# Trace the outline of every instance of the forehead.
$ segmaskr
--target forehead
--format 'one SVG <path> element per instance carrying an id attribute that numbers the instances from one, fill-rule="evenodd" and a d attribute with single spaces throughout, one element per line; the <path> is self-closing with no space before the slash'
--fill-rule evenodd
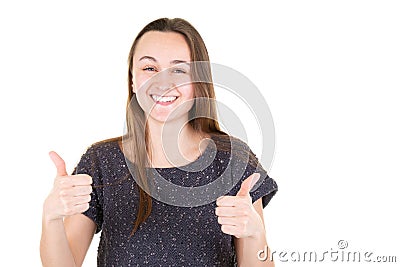
<path id="1" fill-rule="evenodd" d="M 134 61 L 138 60 L 144 56 L 150 56 L 155 58 L 159 61 L 169 61 L 178 59 L 181 60 L 190 61 L 190 50 L 183 35 L 175 32 L 167 32 L 151 31 L 144 34 L 140 39 L 135 50 Z"/>

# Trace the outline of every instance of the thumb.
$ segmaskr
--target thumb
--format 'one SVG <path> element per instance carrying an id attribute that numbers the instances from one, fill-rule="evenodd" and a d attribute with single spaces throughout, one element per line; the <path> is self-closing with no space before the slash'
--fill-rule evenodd
<path id="1" fill-rule="evenodd" d="M 260 177 L 260 175 L 259 173 L 255 173 L 251 175 L 242 182 L 241 187 L 236 196 L 244 196 L 248 195 L 255 184 L 256 184 Z"/>
<path id="2" fill-rule="evenodd" d="M 57 176 L 64 176 L 68 175 L 66 169 L 65 162 L 56 152 L 52 151 L 48 153 L 51 159 L 56 167 L 57 171 Z"/>

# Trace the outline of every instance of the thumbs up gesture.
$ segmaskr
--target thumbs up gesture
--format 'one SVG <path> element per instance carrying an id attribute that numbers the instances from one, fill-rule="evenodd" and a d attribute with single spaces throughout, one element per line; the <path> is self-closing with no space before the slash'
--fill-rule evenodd
<path id="1" fill-rule="evenodd" d="M 241 187 L 236 196 L 223 196 L 218 198 L 216 202 L 217 206 L 215 212 L 218 217 L 218 222 L 221 226 L 222 232 L 232 235 L 238 238 L 242 238 L 255 236 L 265 229 L 261 218 L 253 206 L 251 197 L 249 193 L 253 186 L 260 179 L 260 174 L 254 173 L 248 177 L 242 182 Z"/>
<path id="2" fill-rule="evenodd" d="M 56 168 L 57 172 L 53 187 L 50 193 L 44 203 L 43 215 L 47 221 L 61 219 L 64 217 L 84 212 L 89 208 L 90 194 L 92 191 L 92 178 L 88 175 L 84 174 L 72 175 L 68 175 L 66 169 L 65 162 L 57 153 L 52 151 L 49 155 Z"/>

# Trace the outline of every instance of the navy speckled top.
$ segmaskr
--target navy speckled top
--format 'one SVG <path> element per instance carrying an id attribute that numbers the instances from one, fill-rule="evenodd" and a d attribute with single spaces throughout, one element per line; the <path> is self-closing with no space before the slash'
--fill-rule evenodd
<path id="1" fill-rule="evenodd" d="M 136 216 L 139 199 L 137 184 L 130 173 L 123 153 L 117 141 L 107 141 L 95 144 L 88 148 L 75 169 L 74 173 L 84 173 L 92 176 L 94 188 L 91 196 L 90 207 L 84 214 L 94 221 L 97 227 L 96 233 L 102 231 L 98 251 L 98 266 L 236 266 L 236 256 L 232 236 L 222 233 L 215 214 L 216 201 L 196 207 L 183 207 L 166 204 L 153 198 L 152 212 L 149 217 L 138 229 L 134 235 L 130 236 Z M 201 171 L 191 172 L 174 167 L 168 168 L 155 168 L 165 179 L 175 184 L 188 187 L 195 187 L 207 184 L 218 178 L 224 170 L 231 158 L 231 151 L 223 151 L 217 150 L 216 155 L 211 164 Z M 257 168 L 257 172 L 261 173 L 260 179 L 250 194 L 254 202 L 261 197 L 264 208 L 277 190 L 277 186 L 274 180 L 268 176 L 263 169 Z M 247 163 L 243 171 L 232 169 L 232 173 L 244 173 L 239 177 L 240 181 L 230 189 L 228 195 L 235 195 L 238 191 L 243 180 L 256 171 L 255 167 Z M 187 166 L 210 157 L 211 153 L 210 144 L 198 159 Z M 244 147 L 248 148 L 246 144 L 240 141 Z"/>

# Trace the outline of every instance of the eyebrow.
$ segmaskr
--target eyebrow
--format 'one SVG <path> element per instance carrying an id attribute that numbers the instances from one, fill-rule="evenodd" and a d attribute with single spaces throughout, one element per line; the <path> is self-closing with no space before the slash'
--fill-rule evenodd
<path id="1" fill-rule="evenodd" d="M 187 61 L 183 60 L 175 59 L 170 62 L 170 64 L 181 64 L 183 63 L 189 65 L 189 63 Z M 148 56 L 144 56 L 140 58 L 139 61 L 145 60 L 149 60 L 154 62 L 157 63 L 157 61 L 154 57 Z"/>

